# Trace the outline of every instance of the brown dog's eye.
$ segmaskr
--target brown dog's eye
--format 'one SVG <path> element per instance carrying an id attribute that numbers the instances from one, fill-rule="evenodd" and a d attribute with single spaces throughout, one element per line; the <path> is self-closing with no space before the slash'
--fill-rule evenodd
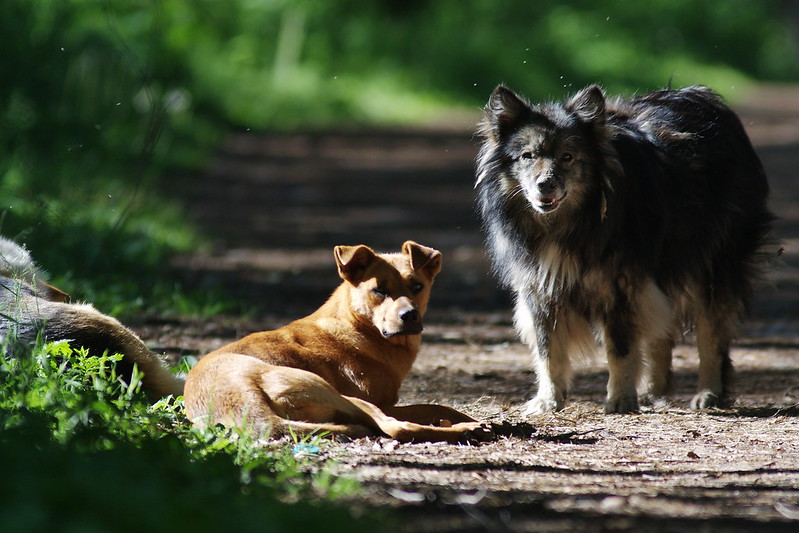
<path id="1" fill-rule="evenodd" d="M 382 298 L 384 298 L 388 295 L 388 291 L 383 288 L 379 286 L 376 287 L 371 290 L 374 294 Z"/>
<path id="2" fill-rule="evenodd" d="M 415 282 L 410 285 L 410 290 L 413 294 L 417 294 L 421 292 L 424 288 L 423 284 L 422 284 L 418 282 Z"/>

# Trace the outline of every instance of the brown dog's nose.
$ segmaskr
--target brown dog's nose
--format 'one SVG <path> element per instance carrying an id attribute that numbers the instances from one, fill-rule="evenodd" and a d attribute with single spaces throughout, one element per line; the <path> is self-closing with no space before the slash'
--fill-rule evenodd
<path id="1" fill-rule="evenodd" d="M 407 325 L 412 324 L 418 323 L 420 320 L 420 316 L 418 310 L 414 309 L 408 309 L 401 312 L 399 316 L 403 323 Z"/>

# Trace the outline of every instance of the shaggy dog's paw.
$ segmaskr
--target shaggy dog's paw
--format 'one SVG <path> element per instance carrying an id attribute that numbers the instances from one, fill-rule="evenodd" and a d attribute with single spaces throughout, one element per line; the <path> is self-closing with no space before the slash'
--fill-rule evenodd
<path id="1" fill-rule="evenodd" d="M 621 414 L 636 413 L 640 411 L 637 395 L 622 395 L 608 398 L 605 404 L 604 411 L 607 414 Z"/>
<path id="2" fill-rule="evenodd" d="M 690 404 L 691 409 L 695 410 L 699 410 L 713 408 L 723 408 L 728 406 L 728 403 L 724 397 L 709 390 L 702 390 L 693 397 Z"/>
<path id="3" fill-rule="evenodd" d="M 644 406 L 653 406 L 659 399 L 654 395 L 647 393 L 642 393 L 638 395 L 639 405 Z"/>
<path id="4" fill-rule="evenodd" d="M 650 407 L 656 409 L 661 409 L 666 408 L 669 404 L 669 399 L 663 396 L 644 393 L 639 395 L 639 405 L 644 406 Z"/>
<path id="5" fill-rule="evenodd" d="M 559 402 L 552 398 L 548 398 L 536 397 L 526 403 L 523 408 L 523 414 L 526 416 L 538 415 L 561 410 L 563 407 L 563 402 Z"/>

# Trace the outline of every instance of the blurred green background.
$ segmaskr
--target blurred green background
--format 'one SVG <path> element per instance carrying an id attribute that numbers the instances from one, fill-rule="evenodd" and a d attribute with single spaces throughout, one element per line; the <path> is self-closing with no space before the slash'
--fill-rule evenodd
<path id="1" fill-rule="evenodd" d="M 182 289 L 164 266 L 170 254 L 200 245 L 203 237 L 185 223 L 177 201 L 153 193 L 157 180 L 167 180 L 173 167 L 202 169 L 227 130 L 286 130 L 337 125 L 433 123 L 457 111 L 477 112 L 496 83 L 505 82 L 535 100 L 562 97 L 588 83 L 599 82 L 612 92 L 624 93 L 700 83 L 712 86 L 732 101 L 744 97 L 748 86 L 761 81 L 792 82 L 799 79 L 799 55 L 796 38 L 797 2 L 769 0 L 563 0 L 559 1 L 357 0 L 2 0 L 0 10 L 0 234 L 24 242 L 63 288 L 114 313 L 134 312 L 143 305 L 143 296 L 179 312 Z"/>

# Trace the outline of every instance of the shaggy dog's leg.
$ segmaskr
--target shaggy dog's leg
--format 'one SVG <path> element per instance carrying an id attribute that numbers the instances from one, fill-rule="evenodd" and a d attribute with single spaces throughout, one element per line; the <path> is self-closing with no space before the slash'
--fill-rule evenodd
<path id="1" fill-rule="evenodd" d="M 650 340 L 645 350 L 647 363 L 639 390 L 641 403 L 652 403 L 656 400 L 664 397 L 673 391 L 672 353 L 675 344 L 672 338 Z"/>
<path id="2" fill-rule="evenodd" d="M 524 415 L 535 415 L 559 410 L 564 407 L 572 377 L 572 370 L 570 352 L 575 346 L 573 337 L 575 328 L 571 327 L 571 322 L 578 322 L 564 313 L 556 319 L 532 302 L 531 298 L 518 298 L 515 311 L 515 325 L 525 343 L 531 347 L 538 388 L 536 396 L 524 405 Z"/>
<path id="3" fill-rule="evenodd" d="M 643 341 L 642 348 L 646 361 L 639 387 L 640 402 L 652 404 L 658 399 L 662 399 L 673 390 L 672 354 L 680 322 L 674 301 L 669 298 L 656 286 L 654 282 L 650 282 L 638 297 L 636 315 L 638 326 L 642 332 Z"/>
<path id="4" fill-rule="evenodd" d="M 697 346 L 699 353 L 699 370 L 698 391 L 691 402 L 691 409 L 702 409 L 714 407 L 723 407 L 728 401 L 729 387 L 733 372 L 730 356 L 730 347 L 734 329 L 734 321 L 728 312 L 719 312 L 720 305 L 716 305 L 699 313 L 696 326 L 697 336 Z"/>
<path id="5" fill-rule="evenodd" d="M 630 316 L 621 309 L 617 309 L 610 317 L 603 331 L 605 348 L 607 353 L 609 376 L 607 387 L 607 397 L 604 410 L 606 414 L 638 412 L 639 408 L 636 386 L 640 372 L 641 354 L 641 344 L 638 333 Z"/>
<path id="6" fill-rule="evenodd" d="M 526 403 L 524 407 L 524 415 L 535 415 L 560 410 L 564 407 L 571 380 L 571 367 L 568 354 L 558 350 L 543 350 L 539 349 L 534 350 L 533 356 L 538 388 L 535 398 Z"/>

